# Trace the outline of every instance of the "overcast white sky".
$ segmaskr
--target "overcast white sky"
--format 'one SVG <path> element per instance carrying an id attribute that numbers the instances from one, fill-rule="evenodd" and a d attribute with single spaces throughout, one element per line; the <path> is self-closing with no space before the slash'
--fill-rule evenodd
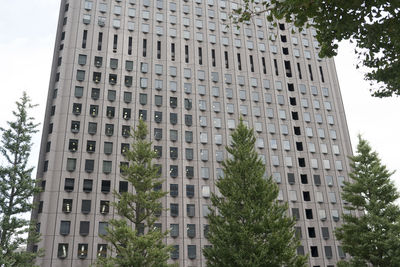
<path id="1" fill-rule="evenodd" d="M 5 126 L 5 121 L 12 119 L 11 112 L 15 107 L 14 102 L 22 95 L 22 91 L 26 90 L 36 104 L 41 105 L 34 110 L 33 116 L 41 123 L 43 119 L 49 80 L 60 0 L 0 0 L 0 89 L 3 96 L 0 99 L 0 126 Z M 378 151 L 382 160 L 390 170 L 398 170 L 393 178 L 396 182 L 397 187 L 400 188 L 400 169 L 398 155 L 400 148 L 400 99 L 395 97 L 383 99 L 372 98 L 369 94 L 368 83 L 363 80 L 363 74 L 355 68 L 355 58 L 352 47 L 347 43 L 343 43 L 340 47 L 339 54 L 336 58 L 336 64 L 353 147 L 357 144 L 357 135 L 362 134 L 371 144 L 374 150 Z M 32 165 L 36 165 L 39 149 L 41 132 L 34 137 L 34 150 L 32 154 Z"/>

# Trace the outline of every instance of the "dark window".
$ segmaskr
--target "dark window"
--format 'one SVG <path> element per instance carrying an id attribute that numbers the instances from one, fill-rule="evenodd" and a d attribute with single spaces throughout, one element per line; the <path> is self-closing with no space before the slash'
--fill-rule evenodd
<path id="1" fill-rule="evenodd" d="M 302 142 L 296 142 L 296 147 L 297 151 L 303 151 L 303 146 Z"/>
<path id="2" fill-rule="evenodd" d="M 185 98 L 184 101 L 184 105 L 186 110 L 191 110 L 192 108 L 192 100 L 190 99 Z"/>
<path id="3" fill-rule="evenodd" d="M 321 230 L 323 239 L 325 239 L 325 240 L 329 239 L 330 235 L 329 234 L 329 228 L 327 227 L 321 227 Z"/>
<path id="4" fill-rule="evenodd" d="M 179 216 L 179 204 L 171 203 L 170 204 L 170 214 L 172 217 L 176 217 Z"/>
<path id="5" fill-rule="evenodd" d="M 85 162 L 85 171 L 89 173 L 93 172 L 94 168 L 94 160 L 92 160 L 86 159 Z"/>
<path id="6" fill-rule="evenodd" d="M 300 255 L 305 255 L 304 247 L 303 246 L 299 246 L 298 248 L 297 246 L 297 254 Z"/>
<path id="7" fill-rule="evenodd" d="M 288 179 L 288 183 L 292 185 L 295 184 L 295 178 L 294 173 L 288 173 L 287 175 Z"/>
<path id="8" fill-rule="evenodd" d="M 308 67 L 310 76 L 310 80 L 313 81 L 313 77 L 312 68 L 310 64 L 308 64 Z"/>
<path id="9" fill-rule="evenodd" d="M 89 112 L 90 116 L 95 117 L 98 115 L 98 111 L 99 109 L 98 105 L 90 105 L 90 107 Z"/>
<path id="10" fill-rule="evenodd" d="M 185 45 L 185 63 L 189 63 L 189 46 L 187 45 Z"/>
<path id="11" fill-rule="evenodd" d="M 172 250 L 171 253 L 170 257 L 174 260 L 179 259 L 179 245 L 174 245 Z"/>
<path id="12" fill-rule="evenodd" d="M 289 55 L 289 49 L 286 47 L 282 47 L 282 51 L 284 55 Z"/>
<path id="13" fill-rule="evenodd" d="M 122 128 L 122 136 L 125 137 L 129 137 L 130 135 L 130 126 L 123 125 Z"/>
<path id="14" fill-rule="evenodd" d="M 321 184 L 321 180 L 320 175 L 313 175 L 314 180 L 314 184 L 317 186 L 320 186 Z"/>
<path id="15" fill-rule="evenodd" d="M 124 96 L 123 96 L 125 104 L 126 103 L 130 103 L 132 100 L 132 93 L 130 92 L 124 92 Z"/>
<path id="16" fill-rule="evenodd" d="M 156 152 L 157 156 L 157 158 L 161 158 L 162 156 L 162 146 L 154 146 L 154 151 Z"/>
<path id="17" fill-rule="evenodd" d="M 316 246 L 311 246 L 310 248 L 311 252 L 311 256 L 314 257 L 318 257 L 318 247 Z"/>
<path id="18" fill-rule="evenodd" d="M 131 109 L 125 108 L 123 108 L 123 119 L 128 120 L 131 118 Z"/>
<path id="19" fill-rule="evenodd" d="M 321 81 L 324 83 L 325 82 L 323 70 L 321 66 L 319 68 L 321 77 Z"/>
<path id="20" fill-rule="evenodd" d="M 306 166 L 305 162 L 305 158 L 298 158 L 299 167 L 305 167 Z"/>
<path id="21" fill-rule="evenodd" d="M 188 245 L 188 258 L 191 259 L 196 259 L 196 245 Z"/>
<path id="22" fill-rule="evenodd" d="M 176 178 L 177 177 L 179 172 L 178 171 L 178 165 L 170 165 L 170 175 L 172 178 Z"/>
<path id="23" fill-rule="evenodd" d="M 254 66 L 253 57 L 251 54 L 249 57 L 250 64 L 250 68 L 251 72 L 254 72 Z"/>
<path id="24" fill-rule="evenodd" d="M 128 182 L 126 181 L 120 181 L 119 184 L 119 193 L 127 192 L 128 190 Z"/>
<path id="25" fill-rule="evenodd" d="M 194 238 L 196 235 L 196 225 L 194 224 L 187 224 L 187 236 L 190 238 Z"/>
<path id="26" fill-rule="evenodd" d="M 145 57 L 147 56 L 147 39 L 143 39 L 143 45 L 142 56 Z"/>
<path id="27" fill-rule="evenodd" d="M 178 148 L 176 147 L 170 147 L 170 158 L 173 159 L 177 159 L 178 157 Z"/>
<path id="28" fill-rule="evenodd" d="M 154 121 L 157 123 L 161 123 L 162 121 L 162 112 L 158 111 L 155 111 L 154 114 Z"/>
<path id="29" fill-rule="evenodd" d="M 290 61 L 284 61 L 285 70 L 287 78 L 288 77 L 292 77 L 292 73 Z"/>
<path id="30" fill-rule="evenodd" d="M 225 68 L 228 69 L 229 67 L 229 61 L 228 52 L 226 51 L 224 51 L 224 56 Z"/>
<path id="31" fill-rule="evenodd" d="M 241 70 L 242 69 L 241 62 L 241 57 L 240 53 L 237 53 L 237 58 L 238 66 L 238 70 Z"/>
<path id="32" fill-rule="evenodd" d="M 109 74 L 109 84 L 111 85 L 115 85 L 117 82 L 117 75 L 115 74 Z"/>
<path id="33" fill-rule="evenodd" d="M 128 55 L 131 55 L 132 53 L 132 40 L 133 40 L 131 36 L 128 38 Z"/>
<path id="34" fill-rule="evenodd" d="M 311 199 L 310 192 L 308 191 L 303 191 L 303 197 L 304 201 L 311 201 Z"/>
<path id="35" fill-rule="evenodd" d="M 203 233 L 205 238 L 208 238 L 209 230 L 209 225 L 208 224 L 204 224 L 203 227 Z"/>
<path id="36" fill-rule="evenodd" d="M 263 74 L 267 74 L 266 65 L 265 57 L 260 58 L 262 59 Z"/>
<path id="37" fill-rule="evenodd" d="M 86 48 L 87 38 L 87 32 L 88 34 L 87 30 L 84 30 L 83 33 L 82 44 L 82 48 Z M 65 37 L 65 32 L 63 32 L 64 34 Z"/>
<path id="38" fill-rule="evenodd" d="M 161 41 L 157 41 L 157 59 L 161 59 Z"/>
<path id="39" fill-rule="evenodd" d="M 76 133 L 78 133 L 80 129 L 80 122 L 78 121 L 72 121 L 71 124 L 71 132 Z"/>
<path id="40" fill-rule="evenodd" d="M 186 114 L 185 115 L 185 125 L 189 127 L 192 126 L 192 115 Z"/>
<path id="41" fill-rule="evenodd" d="M 310 238 L 315 238 L 316 237 L 315 228 L 313 227 L 308 227 L 308 234 Z"/>
<path id="42" fill-rule="evenodd" d="M 98 88 L 92 88 L 91 93 L 91 98 L 94 100 L 98 100 L 100 96 L 100 89 Z"/>
<path id="43" fill-rule="evenodd" d="M 178 118 L 177 113 L 170 113 L 170 123 L 173 125 L 177 124 L 177 122 Z"/>
<path id="44" fill-rule="evenodd" d="M 51 142 L 49 142 L 51 141 L 47 142 L 46 147 L 46 153 L 49 152 L 50 152 L 51 146 Z"/>
<path id="45" fill-rule="evenodd" d="M 332 252 L 332 247 L 330 246 L 324 246 L 325 254 L 325 255 L 327 259 L 331 259 L 333 255 Z"/>
<path id="46" fill-rule="evenodd" d="M 299 119 L 298 112 L 291 112 L 292 116 L 293 121 L 294 120 L 298 120 Z"/>
<path id="47" fill-rule="evenodd" d="M 125 76 L 125 81 L 124 79 L 125 83 L 125 86 L 130 87 L 132 86 L 133 77 L 131 76 Z"/>
<path id="48" fill-rule="evenodd" d="M 87 193 L 92 191 L 93 184 L 93 180 L 89 179 L 84 179 L 83 182 L 83 192 L 86 192 Z"/>
<path id="49" fill-rule="evenodd" d="M 198 63 L 200 65 L 202 65 L 203 61 L 202 52 L 202 48 L 200 47 L 199 46 L 198 51 L 199 58 Z"/>
<path id="50" fill-rule="evenodd" d="M 171 43 L 171 61 L 175 61 L 175 44 L 173 43 Z"/>
<path id="51" fill-rule="evenodd" d="M 97 132 L 97 123 L 93 122 L 89 122 L 88 125 L 88 133 L 92 135 L 96 134 Z"/>
<path id="52" fill-rule="evenodd" d="M 93 80 L 95 83 L 99 83 L 101 80 L 101 73 L 99 72 L 94 72 L 93 75 Z"/>
<path id="53" fill-rule="evenodd" d="M 302 174 L 300 175 L 301 181 L 301 183 L 304 184 L 308 184 L 308 179 L 306 174 Z"/>
<path id="54" fill-rule="evenodd" d="M 177 97 L 170 97 L 170 107 L 172 108 L 176 108 L 177 106 Z"/>
<path id="55" fill-rule="evenodd" d="M 72 152 L 76 152 L 78 148 L 78 140 L 76 139 L 70 139 L 69 142 L 69 151 Z"/>
<path id="56" fill-rule="evenodd" d="M 118 40 L 118 35 L 116 34 L 114 34 L 113 43 L 113 52 L 115 53 L 117 52 Z"/>
<path id="57" fill-rule="evenodd" d="M 82 204 L 81 211 L 83 214 L 89 214 L 91 210 L 91 200 L 82 200 Z"/>
<path id="58" fill-rule="evenodd" d="M 274 59 L 274 63 L 275 73 L 277 77 L 279 74 L 278 66 L 277 61 L 278 60 Z"/>
<path id="59" fill-rule="evenodd" d="M 43 203 L 45 202 L 41 201 L 40 200 L 38 207 L 38 212 L 39 214 L 42 213 L 43 207 Z"/>
<path id="60" fill-rule="evenodd" d="M 79 235 L 80 234 L 82 236 L 87 236 L 89 233 L 90 226 L 90 222 L 88 221 L 80 221 Z"/>
<path id="61" fill-rule="evenodd" d="M 300 220 L 300 213 L 298 208 L 292 208 L 292 215 L 296 220 Z"/>
<path id="62" fill-rule="evenodd" d="M 154 136 L 155 140 L 161 140 L 162 138 L 162 128 L 155 128 L 154 131 Z"/>
<path id="63" fill-rule="evenodd" d="M 294 131 L 295 135 L 301 135 L 301 132 L 300 127 L 294 127 Z"/>
<path id="64" fill-rule="evenodd" d="M 194 185 L 188 185 L 190 184 L 186 185 L 186 196 L 190 198 L 194 197 L 194 192 L 195 194 L 194 189 Z"/>
<path id="65" fill-rule="evenodd" d="M 192 166 L 186 166 L 186 176 L 189 180 L 190 179 L 194 177 L 194 167 Z"/>
<path id="66" fill-rule="evenodd" d="M 127 152 L 130 148 L 130 147 L 129 143 L 121 143 L 121 154 L 123 154 Z"/>
<path id="67" fill-rule="evenodd" d="M 74 103 L 73 106 L 73 111 L 72 111 L 74 115 L 80 115 L 82 110 L 82 104 L 78 103 Z"/>
<path id="68" fill-rule="evenodd" d="M 112 136 L 114 132 L 114 125 L 112 124 L 106 124 L 105 127 L 105 135 L 108 136 Z"/>
<path id="69" fill-rule="evenodd" d="M 140 119 L 144 121 L 148 120 L 147 119 L 147 110 L 139 110 L 139 119 Z"/>
<path id="70" fill-rule="evenodd" d="M 86 149 L 88 153 L 91 153 L 95 152 L 96 148 L 96 141 L 92 141 L 88 140 L 87 143 L 87 149 Z"/>
<path id="71" fill-rule="evenodd" d="M 111 185 L 111 181 L 107 180 L 102 180 L 101 183 L 101 192 L 104 193 L 109 193 L 110 191 Z"/>
<path id="72" fill-rule="evenodd" d="M 95 56 L 94 61 L 94 65 L 99 68 L 100 67 L 102 66 L 103 58 L 98 56 Z"/>
<path id="73" fill-rule="evenodd" d="M 70 234 L 70 228 L 71 222 L 69 221 L 61 221 L 60 226 L 60 235 L 61 235 L 65 236 Z"/>
<path id="74" fill-rule="evenodd" d="M 217 66 L 216 65 L 216 60 L 215 49 L 211 49 L 212 64 L 213 67 Z"/>
<path id="75" fill-rule="evenodd" d="M 313 219 L 313 214 L 312 209 L 305 209 L 306 217 L 308 219 Z"/>
<path id="76" fill-rule="evenodd" d="M 178 189 L 178 184 L 170 184 L 170 196 L 175 197 L 179 196 L 178 195 L 179 190 Z"/>
<path id="77" fill-rule="evenodd" d="M 65 178 L 64 190 L 68 192 L 72 192 L 74 189 L 74 185 L 75 179 L 73 178 Z"/>
<path id="78" fill-rule="evenodd" d="M 98 43 L 97 50 L 100 51 L 101 51 L 102 47 L 102 43 L 103 33 L 101 32 L 99 32 L 98 39 Z"/>

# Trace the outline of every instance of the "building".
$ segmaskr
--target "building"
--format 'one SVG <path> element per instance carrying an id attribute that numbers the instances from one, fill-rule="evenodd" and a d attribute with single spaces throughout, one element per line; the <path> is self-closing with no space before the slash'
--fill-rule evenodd
<path id="1" fill-rule="evenodd" d="M 171 256 L 171 262 L 177 262 L 182 266 L 206 266 L 201 250 L 208 242 L 205 236 L 210 192 L 215 192 L 214 180 L 223 175 L 220 163 L 228 156 L 224 149 L 241 115 L 249 126 L 255 128 L 258 152 L 267 165 L 268 175 L 272 175 L 280 187 L 280 201 L 289 201 L 290 213 L 298 219 L 296 228 L 303 244 L 297 253 L 310 253 L 309 266 L 336 266 L 336 262 L 345 256 L 333 234 L 333 229 L 341 223 L 341 215 L 344 211 L 340 193 L 343 181 L 348 179 L 349 166 L 347 156 L 352 153 L 341 96 L 333 59 L 318 59 L 319 48 L 312 28 L 294 34 L 290 25 L 283 23 L 269 24 L 262 15 L 239 28 L 228 26 L 230 12 L 238 7 L 238 0 L 62 0 L 51 75 L 37 177 L 42 179 L 43 192 L 36 198 L 40 206 L 31 214 L 37 221 L 42 240 L 37 247 L 46 249 L 45 256 L 37 261 L 40 266 L 89 266 L 97 256 L 107 254 L 106 245 L 98 235 L 105 231 L 106 222 L 115 215 L 108 202 L 113 201 L 112 190 L 131 190 L 120 177 L 120 165 L 124 160 L 121 152 L 129 146 L 129 129 L 137 123 L 139 116 L 147 121 L 154 148 L 159 154 L 157 161 L 162 167 L 162 177 L 166 179 L 162 189 L 171 192 L 162 202 L 169 211 L 161 214 L 159 221 L 163 230 L 171 229 L 167 243 L 175 245 L 177 249 Z"/>

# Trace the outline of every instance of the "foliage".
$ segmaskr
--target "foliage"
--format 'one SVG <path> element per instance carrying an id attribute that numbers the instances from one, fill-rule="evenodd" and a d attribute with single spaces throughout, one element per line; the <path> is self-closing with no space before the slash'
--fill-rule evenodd
<path id="1" fill-rule="evenodd" d="M 251 267 L 266 266 L 270 267 L 279 266 L 305 266 L 306 258 L 296 255 L 296 249 L 299 245 L 299 241 L 295 237 L 293 227 L 295 223 L 294 219 L 287 216 L 287 204 L 279 204 L 277 198 L 279 191 L 278 186 L 273 182 L 272 178 L 264 179 L 265 167 L 254 148 L 255 138 L 252 130 L 248 129 L 241 121 L 237 128 L 232 135 L 232 144 L 225 149 L 233 156 L 222 163 L 225 175 L 216 183 L 222 197 L 213 194 L 211 199 L 214 207 L 210 208 L 208 241 L 213 245 L 204 249 L 204 254 L 207 260 L 207 266 L 247 266 Z"/>
<path id="2" fill-rule="evenodd" d="M 34 119 L 28 115 L 28 110 L 35 106 L 31 104 L 31 100 L 24 91 L 20 100 L 16 102 L 17 110 L 13 111 L 14 121 L 7 121 L 8 128 L 0 128 L 0 132 L 2 133 L 0 149 L 1 156 L 0 177 L 0 266 L 32 266 L 33 259 L 40 255 L 37 253 L 23 251 L 23 246 L 27 245 L 28 242 L 35 243 L 39 241 L 39 235 L 29 220 L 24 219 L 24 214 L 31 211 L 33 207 L 32 200 L 33 195 L 40 191 L 35 180 L 31 178 L 33 168 L 28 166 L 28 162 L 32 146 L 32 135 L 38 131 L 36 129 L 38 125 L 34 123 Z"/>
<path id="3" fill-rule="evenodd" d="M 159 167 L 152 162 L 156 155 L 152 148 L 152 143 L 146 140 L 147 132 L 146 124 L 140 120 L 136 130 L 134 130 L 132 137 L 134 139 L 130 149 L 124 153 L 125 159 L 129 162 L 129 166 L 122 166 L 122 176 L 129 184 L 133 186 L 133 192 L 114 192 L 117 201 L 112 203 L 121 218 L 109 220 L 108 235 L 101 237 L 110 243 L 109 249 L 118 255 L 110 255 L 104 258 L 100 257 L 97 263 L 100 266 L 126 266 L 159 267 L 168 266 L 167 261 L 172 248 L 163 244 L 163 240 L 166 236 L 167 232 L 163 232 L 155 227 L 156 214 L 161 211 L 159 199 L 163 197 L 168 193 L 154 189 L 161 186 L 163 182 L 159 177 Z"/>
<path id="4" fill-rule="evenodd" d="M 390 178 L 393 173 L 388 171 L 384 165 L 382 165 L 377 153 L 372 151 L 370 146 L 367 141 L 359 137 L 359 143 L 357 149 L 357 154 L 351 158 L 352 161 L 351 166 L 353 170 L 350 175 L 353 181 L 352 183 L 346 183 L 343 192 L 343 199 L 347 201 L 351 205 L 344 207 L 352 213 L 344 215 L 344 224 L 336 230 L 336 236 L 342 243 L 344 251 L 350 254 L 353 258 L 348 262 L 342 262 L 340 266 L 399 266 L 400 260 L 400 209 L 394 202 L 399 198 L 399 194 Z M 359 216 L 355 215 L 358 211 Z"/>
<path id="5" fill-rule="evenodd" d="M 338 0 L 334 1 L 328 0 L 278 0 L 262 1 L 262 4 L 254 4 L 254 0 L 244 0 L 244 6 L 234 12 L 238 17 L 235 22 L 249 21 L 253 16 L 268 11 L 268 20 L 283 19 L 299 28 L 313 26 L 317 32 L 316 37 L 321 46 L 320 57 L 331 57 L 337 54 L 338 42 L 346 39 L 356 43 L 355 52 L 358 56 L 359 62 L 357 67 L 364 66 L 369 69 L 364 78 L 371 82 L 373 96 L 382 97 L 387 97 L 400 94 L 400 5 L 400 1 L 378 0 Z"/>

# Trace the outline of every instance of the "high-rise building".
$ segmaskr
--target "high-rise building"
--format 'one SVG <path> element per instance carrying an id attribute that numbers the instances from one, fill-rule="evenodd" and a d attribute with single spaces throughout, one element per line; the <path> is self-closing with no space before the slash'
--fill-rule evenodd
<path id="1" fill-rule="evenodd" d="M 296 229 L 302 243 L 297 253 L 309 253 L 309 266 L 336 266 L 336 262 L 345 256 L 333 233 L 334 228 L 341 224 L 344 204 L 340 192 L 349 170 L 347 156 L 351 154 L 351 146 L 334 63 L 332 59 L 318 58 L 319 49 L 314 30 L 293 31 L 293 27 L 282 22 L 275 25 L 267 22 L 263 14 L 238 27 L 230 25 L 229 15 L 240 6 L 240 0 L 62 0 L 50 82 L 37 178 L 42 179 L 43 192 L 36 197 L 39 204 L 32 216 L 37 221 L 42 240 L 36 247 L 45 249 L 45 256 L 37 260 L 40 266 L 89 266 L 98 257 L 108 254 L 106 243 L 98 236 L 104 232 L 108 220 L 117 215 L 109 203 L 114 201 L 113 190 L 124 191 L 133 189 L 120 177 L 120 165 L 124 163 L 123 151 L 129 148 L 129 130 L 141 118 L 147 122 L 150 138 L 158 155 L 157 163 L 162 167 L 163 189 L 170 192 L 162 201 L 167 211 L 161 214 L 158 221 L 160 228 L 171 231 L 165 242 L 177 247 L 170 260 L 182 266 L 205 266 L 202 248 L 209 244 L 206 237 L 208 227 L 206 218 L 211 194 L 216 191 L 215 180 L 222 175 L 221 162 L 228 157 L 224 148 L 229 142 L 231 133 L 242 116 L 245 123 L 254 129 L 257 139 L 257 150 L 267 167 L 267 175 L 271 175 L 280 186 L 279 200 L 289 202 L 289 213 L 297 219 Z"/>

